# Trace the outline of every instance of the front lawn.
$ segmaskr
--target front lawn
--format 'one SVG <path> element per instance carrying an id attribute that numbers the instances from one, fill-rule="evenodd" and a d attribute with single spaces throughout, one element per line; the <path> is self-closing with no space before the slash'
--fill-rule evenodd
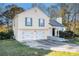
<path id="1" fill-rule="evenodd" d="M 79 38 L 75 38 L 75 39 L 69 42 L 69 43 L 78 44 L 79 44 Z"/>
<path id="2" fill-rule="evenodd" d="M 50 56 L 79 56 L 79 52 L 64 52 L 58 51 L 54 51 L 47 54 Z"/>
<path id="3" fill-rule="evenodd" d="M 30 48 L 27 46 L 23 45 L 15 40 L 0 40 L 0 56 L 48 56 L 46 55 L 51 56 L 79 56 L 79 52 L 72 53 L 68 52 L 61 52 L 55 51 L 51 51 L 40 49 Z"/>
<path id="4" fill-rule="evenodd" d="M 30 56 L 35 55 L 33 56 L 40 55 L 38 56 L 43 55 L 44 55 L 50 52 L 51 51 L 48 51 L 40 49 L 29 48 L 28 46 L 23 45 L 15 40 L 0 40 L 0 56 L 4 56 L 2 55 L 7 56 L 7 55 L 10 56 L 27 56 L 25 55 L 29 56 L 28 55 Z"/>

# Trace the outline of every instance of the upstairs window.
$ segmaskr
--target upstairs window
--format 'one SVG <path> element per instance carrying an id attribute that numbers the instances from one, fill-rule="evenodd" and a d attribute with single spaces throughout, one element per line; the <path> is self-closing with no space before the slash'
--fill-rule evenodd
<path id="1" fill-rule="evenodd" d="M 32 26 L 32 18 L 26 17 L 25 20 L 25 26 Z"/>
<path id="2" fill-rule="evenodd" d="M 45 25 L 45 20 L 43 19 L 39 19 L 39 27 L 44 27 Z"/>

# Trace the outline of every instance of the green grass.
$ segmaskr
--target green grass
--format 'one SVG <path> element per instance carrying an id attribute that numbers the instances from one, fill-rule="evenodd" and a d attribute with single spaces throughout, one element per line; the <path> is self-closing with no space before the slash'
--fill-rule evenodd
<path id="1" fill-rule="evenodd" d="M 79 44 L 79 41 L 74 41 L 71 43 L 78 44 Z"/>
<path id="2" fill-rule="evenodd" d="M 34 56 L 32 55 L 37 56 L 46 55 L 49 51 L 44 50 L 40 49 L 29 48 L 28 46 L 23 45 L 15 40 L 0 40 L 0 56 Z"/>
<path id="3" fill-rule="evenodd" d="M 79 38 L 75 38 L 75 39 L 70 42 L 70 43 L 79 44 Z"/>
<path id="4" fill-rule="evenodd" d="M 73 52 L 69 53 L 71 52 L 66 52 L 52 51 L 40 49 L 31 48 L 27 46 L 23 45 L 15 40 L 0 40 L 0 56 L 46 56 L 44 55 L 53 56 L 79 56 L 79 52 L 71 53 Z"/>
<path id="5" fill-rule="evenodd" d="M 55 51 L 51 52 L 47 55 L 52 56 L 79 56 L 79 52 L 66 52 L 58 51 Z"/>

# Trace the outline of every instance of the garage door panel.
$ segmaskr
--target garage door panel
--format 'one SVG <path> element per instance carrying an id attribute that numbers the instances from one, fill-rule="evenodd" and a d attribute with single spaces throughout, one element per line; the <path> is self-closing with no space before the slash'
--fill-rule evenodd
<path id="1" fill-rule="evenodd" d="M 36 34 L 36 38 L 39 39 L 44 39 L 45 35 L 45 32 L 43 31 L 37 31 Z"/>
<path id="2" fill-rule="evenodd" d="M 24 40 L 33 39 L 34 38 L 33 33 L 34 32 L 29 31 L 31 32 L 25 31 L 23 31 L 23 35 L 22 36 Z"/>

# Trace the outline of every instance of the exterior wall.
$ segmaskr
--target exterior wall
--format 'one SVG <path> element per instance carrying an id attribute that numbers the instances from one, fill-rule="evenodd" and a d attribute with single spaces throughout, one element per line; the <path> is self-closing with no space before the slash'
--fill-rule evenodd
<path id="1" fill-rule="evenodd" d="M 16 39 L 18 39 L 18 29 L 17 31 L 18 27 L 18 16 L 16 15 L 13 20 L 13 25 L 14 37 Z"/>
<path id="2" fill-rule="evenodd" d="M 49 17 L 43 13 L 40 9 L 36 8 L 34 8 L 29 10 L 28 10 L 22 13 L 17 15 L 14 19 L 15 26 L 14 24 L 13 27 L 13 28 L 16 40 L 20 41 L 31 40 L 36 40 L 43 39 L 47 39 L 47 36 L 52 36 L 52 29 L 51 31 L 52 28 L 49 24 Z M 31 17 L 32 19 L 32 26 L 25 26 L 25 17 Z M 39 21 L 38 23 L 39 19 L 40 18 L 46 19 L 45 20 L 45 27 L 39 27 Z"/>
<path id="3" fill-rule="evenodd" d="M 58 27 L 54 26 L 51 28 L 55 28 L 60 31 L 65 31 L 67 29 L 64 27 Z"/>
<path id="4" fill-rule="evenodd" d="M 53 36 L 51 34 L 52 32 L 48 29 L 46 30 L 18 30 L 18 37 L 17 35 L 18 39 L 16 40 L 23 42 L 21 41 L 32 40 L 38 40 L 47 39 L 48 36 Z"/>
<path id="5" fill-rule="evenodd" d="M 52 28 L 53 27 L 49 28 L 48 33 L 47 37 L 48 36 L 52 36 Z"/>
<path id="6" fill-rule="evenodd" d="M 49 21 L 49 17 L 46 17 L 48 16 L 44 14 L 41 10 L 37 8 L 32 8 L 34 9 L 28 10 L 18 15 L 18 28 L 29 29 L 46 29 L 50 26 L 48 26 Z M 25 26 L 25 17 L 31 17 L 33 21 L 32 22 L 33 25 L 31 26 Z M 41 18 L 45 19 L 45 27 L 39 27 L 39 18 Z"/>
<path id="7" fill-rule="evenodd" d="M 63 18 L 59 17 L 55 20 L 58 22 L 61 24 L 62 24 L 62 19 Z"/>

